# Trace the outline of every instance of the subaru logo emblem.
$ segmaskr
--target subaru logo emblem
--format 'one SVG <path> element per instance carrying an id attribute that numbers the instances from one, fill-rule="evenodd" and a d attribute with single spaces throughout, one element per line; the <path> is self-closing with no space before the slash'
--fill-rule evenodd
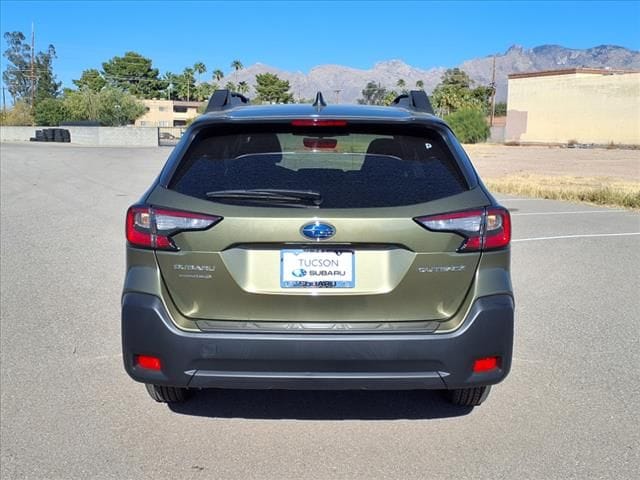
<path id="1" fill-rule="evenodd" d="M 303 277 L 307 275 L 307 271 L 304 269 L 300 268 L 293 271 L 292 272 L 293 276 L 298 277 Z"/>
<path id="2" fill-rule="evenodd" d="M 331 224 L 315 221 L 304 225 L 301 229 L 301 234 L 305 237 L 314 240 L 318 241 L 327 239 L 333 237 L 335 234 L 335 229 Z"/>

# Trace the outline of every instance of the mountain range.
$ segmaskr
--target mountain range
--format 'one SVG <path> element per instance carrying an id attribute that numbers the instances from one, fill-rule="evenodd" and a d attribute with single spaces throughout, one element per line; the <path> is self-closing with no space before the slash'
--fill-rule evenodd
<path id="1" fill-rule="evenodd" d="M 227 74 L 227 79 L 234 82 L 244 81 L 252 87 L 248 96 L 254 96 L 255 75 L 268 72 L 276 74 L 282 79 L 288 80 L 295 98 L 314 98 L 316 91 L 323 91 L 325 98 L 332 103 L 355 103 L 361 96 L 361 91 L 369 81 L 374 81 L 391 90 L 398 90 L 396 83 L 400 78 L 406 82 L 406 88 L 414 88 L 417 81 L 422 80 L 426 91 L 430 93 L 439 82 L 447 67 L 437 67 L 422 69 L 410 65 L 399 59 L 377 62 L 371 69 L 366 70 L 331 64 L 319 65 L 311 69 L 308 73 L 287 71 L 263 64 L 257 63 L 241 70 Z M 496 101 L 506 101 L 507 93 L 507 74 L 545 70 L 581 67 L 640 70 L 640 52 L 613 45 L 602 45 L 586 49 L 571 49 L 556 45 L 544 45 L 529 49 L 514 45 L 502 53 L 496 55 Z M 491 82 L 493 63 L 493 55 L 471 59 L 457 65 L 467 72 L 477 85 L 487 85 Z"/>

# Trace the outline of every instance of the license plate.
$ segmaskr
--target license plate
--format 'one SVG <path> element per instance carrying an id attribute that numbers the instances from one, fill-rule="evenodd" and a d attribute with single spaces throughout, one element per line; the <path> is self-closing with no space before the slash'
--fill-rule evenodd
<path id="1" fill-rule="evenodd" d="M 281 288 L 355 288 L 355 256 L 353 251 L 345 250 L 329 250 L 287 249 L 280 252 L 280 282 Z"/>

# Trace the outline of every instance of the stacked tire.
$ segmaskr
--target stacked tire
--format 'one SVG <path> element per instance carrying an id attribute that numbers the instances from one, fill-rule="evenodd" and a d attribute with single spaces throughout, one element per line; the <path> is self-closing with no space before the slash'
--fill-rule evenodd
<path id="1" fill-rule="evenodd" d="M 71 138 L 69 130 L 60 128 L 47 128 L 49 129 L 35 130 L 35 137 L 31 137 L 30 141 L 46 142 L 50 142 L 69 143 Z"/>

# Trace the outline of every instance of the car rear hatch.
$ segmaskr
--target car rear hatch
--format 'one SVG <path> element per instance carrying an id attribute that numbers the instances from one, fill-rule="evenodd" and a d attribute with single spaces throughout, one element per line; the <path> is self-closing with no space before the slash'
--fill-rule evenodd
<path id="1" fill-rule="evenodd" d="M 156 210 L 158 242 L 167 224 L 167 246 L 156 250 L 157 261 L 170 299 L 184 316 L 194 320 L 248 322 L 281 322 L 299 325 L 316 323 L 347 324 L 446 320 L 455 314 L 471 287 L 480 257 L 480 249 L 464 248 L 469 236 L 432 216 L 450 212 L 470 212 L 466 217 L 478 216 L 481 224 L 488 199 L 481 188 L 471 188 L 450 146 L 455 141 L 445 128 L 429 128 L 423 125 L 404 126 L 360 125 L 344 122 L 316 123 L 249 125 L 203 129 L 194 138 L 167 185 L 156 187 L 147 199 L 147 205 Z M 210 225 L 181 218 L 195 213 L 210 219 Z"/>

